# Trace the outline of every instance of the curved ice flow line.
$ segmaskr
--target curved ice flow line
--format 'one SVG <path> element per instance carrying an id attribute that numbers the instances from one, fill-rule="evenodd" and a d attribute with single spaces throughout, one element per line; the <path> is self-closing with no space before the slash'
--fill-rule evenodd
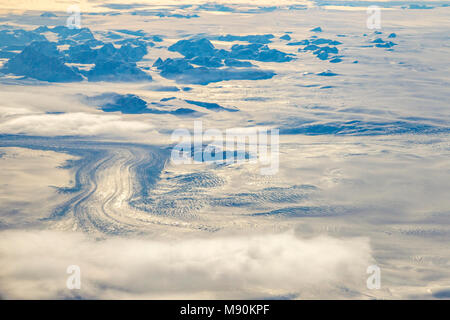
<path id="1" fill-rule="evenodd" d="M 75 228 L 91 233 L 98 231 L 107 234 L 151 233 L 167 226 L 181 228 L 196 229 L 204 227 L 193 222 L 179 221 L 175 218 L 162 215 L 155 215 L 130 205 L 130 201 L 137 192 L 135 182 L 138 180 L 136 176 L 136 167 L 145 165 L 156 168 L 166 160 L 157 152 L 147 152 L 147 150 L 135 147 L 128 147 L 109 151 L 109 156 L 103 159 L 95 167 L 88 167 L 83 174 L 87 177 L 92 177 L 90 181 L 91 185 L 90 190 L 85 196 L 74 204 L 72 211 L 75 222 Z M 159 175 L 159 171 L 154 173 Z"/>
<path id="2" fill-rule="evenodd" d="M 118 234 L 122 235 L 131 233 L 146 234 L 167 232 L 167 226 L 185 229 L 214 230 L 194 221 L 181 221 L 175 217 L 145 211 L 130 204 L 131 199 L 138 199 L 146 196 L 157 180 L 168 158 L 168 151 L 160 148 L 145 145 L 116 143 L 102 143 L 56 138 L 9 138 L 0 137 L 0 146 L 15 146 L 36 149 L 40 149 L 82 154 L 82 159 L 76 169 L 77 184 L 81 186 L 73 196 L 58 208 L 46 221 L 53 228 L 79 230 L 93 234 Z M 145 173 L 144 177 L 137 175 Z"/>
<path id="3" fill-rule="evenodd" d="M 257 213 L 250 216 L 285 216 L 301 217 L 337 214 L 324 207 L 298 207 L 298 203 L 309 196 L 316 188 L 308 185 L 293 186 L 288 188 L 264 188 L 256 192 L 232 193 L 234 192 L 217 193 L 215 188 L 225 185 L 227 181 L 213 172 L 180 173 L 176 175 L 160 176 L 171 152 L 167 149 L 147 145 L 127 143 L 110 143 L 64 138 L 0 136 L 0 146 L 6 147 L 10 146 L 70 153 L 81 158 L 67 164 L 74 170 L 76 183 L 72 188 L 59 188 L 63 201 L 43 222 L 47 227 L 61 230 L 78 230 L 100 237 L 105 234 L 116 235 L 136 234 L 171 237 L 176 236 L 176 232 L 205 231 L 212 232 L 224 228 L 231 222 L 235 228 L 236 223 L 244 228 L 248 224 L 253 225 L 256 221 L 246 221 L 247 214 L 241 219 L 234 213 L 232 222 L 226 214 L 215 215 L 214 211 L 224 212 L 219 208 L 242 207 Z M 204 208 L 208 208 L 208 214 L 204 214 Z M 260 208 L 275 208 L 268 211 Z"/>

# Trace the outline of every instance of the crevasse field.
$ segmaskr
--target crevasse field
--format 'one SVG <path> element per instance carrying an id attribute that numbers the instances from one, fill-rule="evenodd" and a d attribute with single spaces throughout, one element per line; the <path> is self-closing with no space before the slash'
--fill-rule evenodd
<path id="1" fill-rule="evenodd" d="M 450 1 L 220 1 L 213 3 L 198 1 L 25 1 L 0 0 L 0 299 L 450 299 L 450 65 Z M 172 157 L 179 143 L 172 134 L 183 128 L 191 133 L 200 125 L 202 130 L 243 132 L 277 129 L 279 142 L 275 171 L 263 175 L 258 157 L 247 150 L 215 149 L 226 157 L 244 153 L 243 160 L 220 163 L 206 160 L 195 151 L 186 153 L 191 162 L 176 163 Z M 67 281 L 73 268 L 81 270 L 81 288 L 72 288 Z M 207 140 L 200 142 L 200 151 L 208 144 Z"/>

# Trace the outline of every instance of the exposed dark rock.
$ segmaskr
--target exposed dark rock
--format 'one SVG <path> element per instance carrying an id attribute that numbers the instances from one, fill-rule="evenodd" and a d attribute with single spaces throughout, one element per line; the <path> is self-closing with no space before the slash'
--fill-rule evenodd
<path id="1" fill-rule="evenodd" d="M 147 81 L 151 81 L 152 77 L 137 67 L 135 63 L 131 62 L 120 61 L 110 60 L 104 61 L 97 61 L 95 67 L 90 70 L 86 75 L 87 75 L 89 81 L 100 81 L 123 82 L 130 82 Z"/>
<path id="2" fill-rule="evenodd" d="M 51 82 L 69 82 L 80 81 L 83 79 L 77 68 L 72 68 L 65 65 L 61 55 L 55 44 L 47 41 L 40 42 L 34 42 L 27 46 L 23 51 L 12 58 L 7 62 L 2 70 L 3 72 L 33 78 L 39 80 Z"/>

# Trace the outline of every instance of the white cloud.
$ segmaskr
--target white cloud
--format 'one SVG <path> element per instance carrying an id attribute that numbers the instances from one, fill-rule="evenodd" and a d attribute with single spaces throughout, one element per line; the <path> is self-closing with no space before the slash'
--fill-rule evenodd
<path id="1" fill-rule="evenodd" d="M 337 288 L 361 288 L 365 286 L 366 270 L 371 258 L 369 242 L 362 238 L 344 240 L 325 237 L 306 239 L 298 238 L 292 233 L 193 239 L 178 241 L 136 240 L 117 238 L 100 241 L 90 240 L 82 234 L 66 233 L 54 231 L 3 231 L 0 235 L 2 239 L 0 246 L 0 297 L 5 298 L 34 298 L 39 299 L 76 297 L 105 299 L 112 298 L 124 299 L 129 298 L 257 298 L 293 294 L 301 297 L 328 296 Z M 66 285 L 68 265 L 78 265 L 81 269 L 81 290 L 67 290 Z"/>
<path id="2" fill-rule="evenodd" d="M 115 137 L 128 136 L 135 134 L 139 134 L 152 132 L 153 127 L 147 123 L 130 120 L 123 120 L 121 116 L 117 115 L 106 115 L 92 114 L 77 112 L 79 113 L 49 114 L 40 114 L 19 116 L 0 123 L 0 133 L 13 134 L 24 134 L 31 135 L 52 136 L 73 135 L 88 136 L 99 135 Z"/>
<path id="3" fill-rule="evenodd" d="M 4 107 L 0 106 L 0 119 L 5 118 L 16 115 L 21 114 L 25 114 L 30 113 L 30 110 L 26 108 L 14 107 Z"/>

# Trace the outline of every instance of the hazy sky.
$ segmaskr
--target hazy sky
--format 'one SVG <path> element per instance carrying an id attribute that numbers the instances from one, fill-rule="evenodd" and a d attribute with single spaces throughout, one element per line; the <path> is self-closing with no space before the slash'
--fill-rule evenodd
<path id="1" fill-rule="evenodd" d="M 110 3 L 131 4 L 167 5 L 192 4 L 211 3 L 211 2 L 224 4 L 243 3 L 257 5 L 274 5 L 274 1 L 264 0 L 249 0 L 245 1 L 241 0 L 219 0 L 215 1 L 195 0 L 125 0 L 109 1 L 69 0 L 22 0 L 18 1 L 12 0 L 0 0 L 0 7 L 6 9 L 42 10 L 51 10 L 55 11 L 62 10 L 66 10 L 68 6 L 78 4 L 82 9 L 92 11 L 90 10 L 100 11 L 104 10 L 98 5 Z M 281 0 L 276 2 L 278 5 L 283 4 L 304 4 L 312 2 L 310 1 L 305 1 Z"/>

